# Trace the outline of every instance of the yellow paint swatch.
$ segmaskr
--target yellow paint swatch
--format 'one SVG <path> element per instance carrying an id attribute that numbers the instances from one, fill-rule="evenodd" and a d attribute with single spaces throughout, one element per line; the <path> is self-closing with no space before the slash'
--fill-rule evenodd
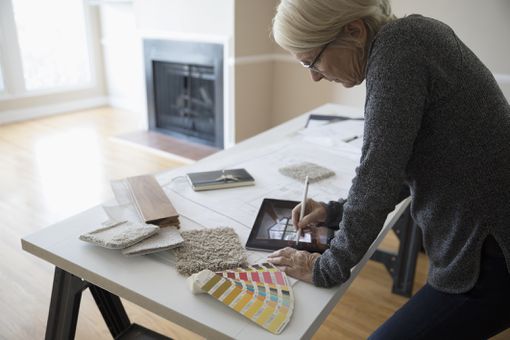
<path id="1" fill-rule="evenodd" d="M 271 332 L 279 335 L 288 323 L 293 313 L 294 301 L 293 291 L 285 274 L 269 263 L 262 264 L 216 273 L 205 269 L 199 273 L 192 275 L 189 279 L 193 287 L 193 291 L 200 291 L 206 293 Z"/>
<path id="2" fill-rule="evenodd" d="M 262 306 L 264 302 L 259 299 L 255 299 L 250 307 L 244 315 L 247 317 L 251 319 L 255 315 L 256 311 L 257 313 Z"/>
<path id="3" fill-rule="evenodd" d="M 242 290 L 238 287 L 234 287 L 234 288 L 227 296 L 223 301 L 224 304 L 229 305 L 230 305 L 235 298 L 240 294 L 242 293 Z"/>
<path id="4" fill-rule="evenodd" d="M 244 294 L 240 301 L 232 308 L 234 309 L 238 312 L 240 312 L 243 308 L 253 297 L 248 294 Z"/>

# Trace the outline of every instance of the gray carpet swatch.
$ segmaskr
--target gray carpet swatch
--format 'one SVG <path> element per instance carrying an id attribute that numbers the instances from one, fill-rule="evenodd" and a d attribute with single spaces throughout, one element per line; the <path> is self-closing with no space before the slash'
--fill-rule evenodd
<path id="1" fill-rule="evenodd" d="M 308 175 L 309 181 L 311 183 L 319 181 L 335 175 L 335 172 L 329 169 L 311 162 L 303 162 L 301 163 L 294 164 L 280 168 L 279 172 L 284 175 L 303 182 Z"/>
<path id="2" fill-rule="evenodd" d="M 222 228 L 202 229 L 181 232 L 184 242 L 181 247 L 174 249 L 176 257 L 177 263 L 176 262 L 178 272 L 185 275 L 190 275 L 206 269 L 213 271 L 219 271 L 236 268 L 247 264 L 247 258 L 245 250 L 241 244 L 238 236 L 232 228 L 228 227 L 220 227 Z"/>
<path id="3" fill-rule="evenodd" d="M 122 250 L 122 254 L 129 256 L 140 255 L 144 255 L 166 250 L 175 248 L 180 246 L 184 241 L 180 234 L 177 228 L 173 226 L 169 226 L 167 227 L 161 227 L 156 234 Z"/>

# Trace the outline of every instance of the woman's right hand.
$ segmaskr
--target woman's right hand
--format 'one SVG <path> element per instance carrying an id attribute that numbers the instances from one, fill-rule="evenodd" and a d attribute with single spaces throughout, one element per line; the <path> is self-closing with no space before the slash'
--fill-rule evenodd
<path id="1" fill-rule="evenodd" d="M 325 207 L 322 203 L 312 200 L 314 199 L 306 199 L 305 210 L 304 216 L 302 220 L 299 219 L 301 211 L 301 207 L 302 203 L 298 204 L 292 211 L 292 217 L 293 225 L 300 229 L 304 228 L 311 224 L 315 224 L 326 221 L 327 212 Z"/>

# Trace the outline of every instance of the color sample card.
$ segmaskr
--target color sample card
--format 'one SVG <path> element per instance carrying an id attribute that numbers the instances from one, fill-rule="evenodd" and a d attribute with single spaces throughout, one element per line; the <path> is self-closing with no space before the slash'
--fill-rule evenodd
<path id="1" fill-rule="evenodd" d="M 273 333 L 280 334 L 290 320 L 294 306 L 294 296 L 286 274 L 269 263 L 265 263 L 256 265 L 215 273 L 208 270 L 204 270 L 190 277 L 194 285 L 199 287 L 201 291 L 210 295 L 232 309 Z"/>

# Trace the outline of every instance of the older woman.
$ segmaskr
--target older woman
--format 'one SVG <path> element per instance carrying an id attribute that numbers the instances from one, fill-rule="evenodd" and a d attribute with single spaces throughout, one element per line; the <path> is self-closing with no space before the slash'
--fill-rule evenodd
<path id="1" fill-rule="evenodd" d="M 309 70 L 314 81 L 329 80 L 351 87 L 366 81 L 365 128 L 361 160 L 347 200 L 333 201 L 327 204 L 308 200 L 307 215 L 299 222 L 296 207 L 293 218 L 300 228 L 312 222 L 335 221 L 339 227 L 329 249 L 322 255 L 286 248 L 271 254 L 270 261 L 285 268 L 288 274 L 322 287 L 328 287 L 340 284 L 349 278 L 351 268 L 360 260 L 378 234 L 387 215 L 401 199 L 403 185 L 412 198 L 411 215 L 423 231 L 423 242 L 430 261 L 428 282 L 410 301 L 372 335 L 374 339 L 469 338 L 487 338 L 510 326 L 510 107 L 491 73 L 448 26 L 434 19 L 413 15 L 398 19 L 393 16 L 387 0 L 281 0 L 273 25 L 274 38 L 281 47 L 288 51 Z"/>

